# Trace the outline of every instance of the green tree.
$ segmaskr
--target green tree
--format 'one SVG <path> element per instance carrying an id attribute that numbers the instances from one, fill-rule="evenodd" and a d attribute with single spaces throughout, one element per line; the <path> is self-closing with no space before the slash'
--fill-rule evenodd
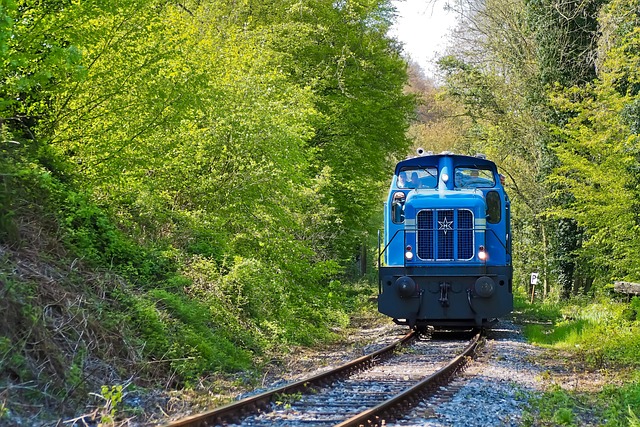
<path id="1" fill-rule="evenodd" d="M 392 11 L 388 1 L 370 0 L 327 3 L 313 0 L 275 3 L 261 0 L 174 3 L 161 0 L 90 0 L 86 2 L 6 3 L 0 11 L 0 50 L 3 55 L 3 140 L 14 140 L 17 129 L 37 143 L 24 158 L 24 167 L 33 168 L 47 183 L 47 197 L 64 243 L 89 265 L 118 271 L 131 285 L 114 291 L 108 298 L 127 308 L 122 318 L 149 344 L 145 351 L 156 358 L 184 353 L 194 357 L 172 367 L 187 377 L 204 371 L 219 351 L 232 356 L 241 353 L 244 364 L 248 353 L 285 340 L 304 344 L 329 334 L 329 327 L 346 322 L 339 294 L 345 292 L 336 279 L 374 228 L 381 188 L 388 182 L 391 158 L 407 150 L 406 125 L 414 100 L 403 93 L 407 69 L 394 42 L 386 36 Z M 10 215 L 2 210 L 0 220 Z"/>
<path id="2" fill-rule="evenodd" d="M 515 252 L 516 280 L 524 281 L 530 271 L 540 271 L 545 282 L 549 276 L 551 262 L 545 255 L 548 251 L 550 233 L 542 216 L 549 202 L 543 184 L 545 169 L 549 167 L 546 147 L 548 135 L 543 117 L 544 89 L 538 78 L 535 41 L 526 22 L 526 9 L 522 1 L 514 0 L 506 2 L 457 2 L 455 6 L 462 23 L 455 36 L 459 41 L 449 56 L 441 58 L 440 65 L 445 74 L 445 94 L 462 105 L 463 112 L 470 122 L 463 139 L 458 145 L 461 151 L 471 155 L 481 151 L 497 162 L 500 169 L 507 177 L 507 187 L 512 200 Z"/>
<path id="3" fill-rule="evenodd" d="M 599 44 L 601 53 L 598 79 L 584 88 L 571 88 L 555 98 L 555 106 L 570 117 L 565 126 L 559 129 L 562 137 L 555 147 L 560 163 L 551 178 L 561 192 L 570 194 L 571 198 L 563 214 L 570 213 L 586 231 L 584 247 L 577 253 L 601 285 L 607 284 L 612 277 L 637 279 L 640 272 L 638 265 L 638 217 L 636 213 L 638 204 L 638 117 L 637 108 L 640 91 L 640 75 L 634 65 L 639 59 L 640 36 L 637 29 L 639 20 L 637 8 L 630 1 L 613 1 L 602 10 L 599 17 L 603 34 Z"/>
<path id="4" fill-rule="evenodd" d="M 286 43 L 289 54 L 297 58 L 289 72 L 299 85 L 311 87 L 314 94 L 314 106 L 320 114 L 315 133 L 310 142 L 315 154 L 315 173 L 320 173 L 322 164 L 328 174 L 328 184 L 322 193 L 325 203 L 334 207 L 333 219 L 324 232 L 333 236 L 330 251 L 341 259 L 349 259 L 359 252 L 358 248 L 378 225 L 377 220 L 372 220 L 372 212 L 379 210 L 381 189 L 387 186 L 391 165 L 389 158 L 405 154 L 409 144 L 405 136 L 409 116 L 413 114 L 415 99 L 403 92 L 407 79 L 406 64 L 400 55 L 400 49 L 387 35 L 392 17 L 390 2 L 385 0 L 358 0 L 333 2 L 309 1 L 304 8 L 298 4 L 289 18 L 306 28 L 307 39 L 301 44 Z"/>
<path id="5" fill-rule="evenodd" d="M 543 272 L 545 295 L 551 283 L 558 283 L 556 295 L 567 296 L 582 283 L 589 282 L 588 265 L 576 265 L 575 253 L 581 242 L 581 233 L 572 215 L 549 217 L 550 209 L 565 204 L 571 195 L 561 194 L 547 178 L 559 162 L 553 149 L 559 136 L 554 127 L 563 124 L 568 117 L 550 104 L 549 95 L 551 85 L 582 85 L 595 77 L 597 10 L 602 2 L 565 3 L 559 6 L 553 2 L 512 0 L 507 2 L 456 2 L 455 7 L 462 17 L 463 25 L 458 34 L 460 41 L 452 56 L 440 61 L 447 76 L 447 92 L 466 106 L 466 114 L 473 121 L 468 133 L 468 151 L 483 151 L 495 158 L 509 178 L 508 182 L 513 198 L 515 241 L 524 243 L 516 247 L 517 276 L 524 278 L 533 270 Z"/>

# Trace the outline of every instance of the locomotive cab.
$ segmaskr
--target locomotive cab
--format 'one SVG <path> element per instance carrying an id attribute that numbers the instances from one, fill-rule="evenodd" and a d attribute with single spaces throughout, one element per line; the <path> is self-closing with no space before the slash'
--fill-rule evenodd
<path id="1" fill-rule="evenodd" d="M 495 164 L 485 158 L 444 153 L 437 155 L 427 155 L 401 161 L 397 164 L 385 207 L 385 226 L 379 259 L 379 286 L 378 307 L 380 312 L 393 318 L 395 322 L 419 329 L 429 326 L 448 328 L 487 326 L 494 319 L 509 313 L 513 307 L 510 222 L 510 205 Z"/>

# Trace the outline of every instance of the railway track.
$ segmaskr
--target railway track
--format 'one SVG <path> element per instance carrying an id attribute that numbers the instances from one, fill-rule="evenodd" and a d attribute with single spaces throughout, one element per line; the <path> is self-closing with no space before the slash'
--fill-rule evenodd
<path id="1" fill-rule="evenodd" d="M 477 347 L 480 337 L 478 332 L 470 341 L 423 339 L 411 332 L 395 343 L 327 372 L 229 404 L 205 413 L 189 417 L 170 423 L 167 427 L 199 427 L 220 425 L 246 427 L 271 426 L 275 425 L 296 427 L 301 426 L 375 426 L 396 419 L 417 403 L 446 383 L 465 366 Z"/>

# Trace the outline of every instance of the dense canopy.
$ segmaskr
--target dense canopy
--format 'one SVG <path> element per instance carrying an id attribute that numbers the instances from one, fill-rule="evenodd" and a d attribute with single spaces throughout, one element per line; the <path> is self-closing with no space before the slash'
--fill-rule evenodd
<path id="1" fill-rule="evenodd" d="M 331 334 L 330 327 L 346 324 L 348 307 L 343 306 L 347 290 L 339 281 L 373 243 L 380 216 L 379 203 L 394 157 L 403 156 L 409 144 L 405 132 L 416 101 L 405 93 L 406 65 L 397 43 L 386 35 L 394 12 L 387 0 L 328 1 L 220 1 L 108 0 L 31 2 L 7 0 L 0 4 L 0 107 L 2 203 L 0 235 L 3 244 L 17 251 L 5 270 L 16 292 L 3 300 L 1 327 L 13 352 L 27 355 L 23 331 L 10 326 L 18 321 L 38 325 L 25 311 L 47 306 L 51 283 L 72 301 L 75 295 L 96 295 L 77 309 L 99 306 L 92 327 L 118 330 L 109 336 L 119 343 L 104 343 L 103 357 L 140 357 L 167 361 L 159 372 L 175 372 L 179 381 L 188 381 L 206 372 L 246 367 L 272 346 L 309 343 Z M 119 277 L 115 283 L 95 285 L 80 277 L 81 286 L 35 279 L 27 285 L 12 266 L 32 242 L 62 264 L 82 265 L 80 276 L 108 270 Z M 48 331 L 42 342 L 56 341 L 55 332 Z M 67 375 L 54 365 L 48 375 Z M 54 235 L 45 248 L 43 235 Z"/>

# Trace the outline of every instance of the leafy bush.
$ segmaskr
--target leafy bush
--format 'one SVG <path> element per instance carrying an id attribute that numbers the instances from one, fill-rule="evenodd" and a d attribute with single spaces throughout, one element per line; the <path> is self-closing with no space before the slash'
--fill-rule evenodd
<path id="1" fill-rule="evenodd" d="M 326 339 L 331 335 L 328 331 L 331 326 L 345 325 L 348 319 L 343 306 L 346 299 L 346 288 L 336 281 L 330 281 L 328 286 L 320 285 L 314 281 L 313 271 L 310 278 L 265 265 L 261 260 L 237 257 L 221 266 L 211 260 L 199 257 L 194 259 L 185 275 L 193 280 L 193 284 L 188 287 L 188 293 L 209 305 L 213 319 L 237 337 L 243 337 L 244 345 L 259 345 L 267 348 L 289 344 L 309 344 L 321 339 Z M 247 330 L 251 331 L 251 339 L 247 335 Z"/>
<path id="2" fill-rule="evenodd" d="M 634 321 L 639 320 L 638 315 L 640 312 L 640 298 L 634 296 L 631 300 L 628 306 L 623 309 L 622 316 L 624 320 L 630 321 Z"/>

